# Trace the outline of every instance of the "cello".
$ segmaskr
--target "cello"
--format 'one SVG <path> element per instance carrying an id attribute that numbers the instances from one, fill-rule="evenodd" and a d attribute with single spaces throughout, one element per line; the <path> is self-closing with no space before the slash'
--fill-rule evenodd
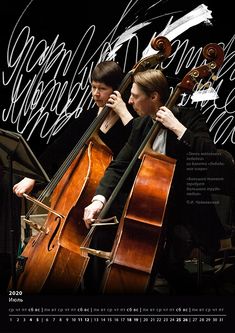
<path id="1" fill-rule="evenodd" d="M 122 217 L 120 221 L 116 238 L 111 252 L 104 253 L 98 250 L 90 249 L 84 246 L 84 250 L 95 255 L 104 257 L 108 260 L 103 282 L 102 289 L 104 293 L 144 293 L 152 287 L 158 263 L 164 243 L 164 234 L 165 228 L 164 219 L 166 211 L 169 194 L 175 169 L 176 160 L 162 154 L 157 153 L 152 150 L 152 145 L 162 125 L 156 121 L 135 154 L 128 167 L 121 178 L 98 218 L 99 219 L 105 217 L 109 206 L 115 199 L 126 179 L 129 175 L 137 161 L 141 160 L 140 166 L 124 209 Z M 215 79 L 214 72 L 223 64 L 223 49 L 216 44 L 209 44 L 204 47 L 203 52 L 204 57 L 211 62 L 191 70 L 176 87 L 165 105 L 170 109 L 174 106 L 180 94 L 186 91 L 189 93 L 196 87 L 199 80 L 201 81 L 211 76 L 212 80 Z"/>
<path id="2" fill-rule="evenodd" d="M 17 265 L 17 275 L 16 288 L 28 293 L 51 292 L 63 291 L 64 292 L 77 291 L 81 283 L 82 277 L 90 257 L 81 255 L 80 245 L 86 236 L 87 230 L 82 219 L 83 215 L 83 208 L 90 201 L 95 189 L 105 170 L 112 158 L 112 152 L 99 138 L 97 132 L 110 110 L 108 107 L 105 107 L 93 122 L 46 187 L 37 200 L 25 194 L 26 199 L 33 201 L 36 206 L 41 206 L 49 211 L 45 224 L 41 227 L 29 220 L 29 216 L 32 212 L 33 207 L 26 215 L 25 222 L 39 231 L 37 235 L 31 237 L 23 252 Z M 160 52 L 147 57 L 138 62 L 131 71 L 127 73 L 118 90 L 122 94 L 131 82 L 133 74 L 137 71 L 141 71 L 156 66 L 167 57 L 171 52 L 171 45 L 165 37 L 158 37 L 152 40 L 152 47 Z M 48 195 L 51 195 L 50 204 L 48 208 L 43 202 Z"/>

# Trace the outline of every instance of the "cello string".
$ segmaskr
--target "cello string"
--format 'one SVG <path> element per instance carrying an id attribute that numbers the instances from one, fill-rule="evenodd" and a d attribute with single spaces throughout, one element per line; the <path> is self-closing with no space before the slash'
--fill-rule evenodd
<path id="1" fill-rule="evenodd" d="M 60 180 L 79 152 L 85 145 L 94 133 L 101 125 L 111 109 L 109 107 L 105 106 L 98 116 L 94 120 L 90 125 L 86 131 L 82 136 L 71 152 L 62 164 L 51 180 L 45 188 L 38 197 L 38 201 L 42 201 L 51 194 L 57 185 Z M 128 86 L 131 81 L 133 73 L 132 70 L 126 74 L 118 89 L 120 93 L 123 93 Z M 28 218 L 36 208 L 38 206 L 35 204 L 33 204 L 25 216 Z M 160 60 L 160 55 L 159 58 Z"/>
<path id="2" fill-rule="evenodd" d="M 111 108 L 105 107 L 104 107 L 102 111 L 100 113 L 89 126 L 87 130 L 82 136 L 71 152 L 54 175 L 51 180 L 48 184 L 40 194 L 37 200 L 42 201 L 51 194 L 63 176 L 78 154 L 80 150 L 84 147 L 89 139 L 95 131 L 101 124 L 108 113 L 110 109 Z M 34 211 L 37 206 L 37 204 L 33 204 L 26 215 L 27 217 L 32 214 L 33 210 Z"/>

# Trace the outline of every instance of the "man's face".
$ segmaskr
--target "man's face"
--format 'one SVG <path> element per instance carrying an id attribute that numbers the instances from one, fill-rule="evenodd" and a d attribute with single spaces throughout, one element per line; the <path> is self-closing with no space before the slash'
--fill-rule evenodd
<path id="1" fill-rule="evenodd" d="M 141 90 L 139 86 L 135 83 L 133 83 L 131 90 L 131 94 L 128 103 L 132 105 L 133 108 L 139 116 L 151 115 L 153 112 L 153 105 L 152 98 L 146 95 L 143 90 Z"/>
<path id="2" fill-rule="evenodd" d="M 104 107 L 109 97 L 112 93 L 113 91 L 112 87 L 106 85 L 106 84 L 96 81 L 92 81 L 91 86 L 91 88 L 92 96 L 95 102 L 98 107 Z"/>

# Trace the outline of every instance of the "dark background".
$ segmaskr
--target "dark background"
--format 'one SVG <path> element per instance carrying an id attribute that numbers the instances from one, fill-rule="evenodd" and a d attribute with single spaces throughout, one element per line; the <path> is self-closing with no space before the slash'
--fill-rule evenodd
<path id="1" fill-rule="evenodd" d="M 141 58 L 142 52 L 146 47 L 155 31 L 159 34 L 165 27 L 170 17 L 174 15 L 173 22 L 204 2 L 212 12 L 212 26 L 201 24 L 191 28 L 178 37 L 181 42 L 188 40 L 188 49 L 194 46 L 196 50 L 209 43 L 223 43 L 226 47 L 226 66 L 219 95 L 218 105 L 221 109 L 217 110 L 207 118 L 209 128 L 217 118 L 217 124 L 210 131 L 218 147 L 226 149 L 235 156 L 234 144 L 232 140 L 235 122 L 233 113 L 235 104 L 232 98 L 234 86 L 233 79 L 233 73 L 235 65 L 234 48 L 234 21 L 232 5 L 228 2 L 208 1 L 177 1 L 173 0 L 165 1 L 156 1 L 141 0 L 131 2 L 134 6 L 130 12 L 119 25 L 116 36 L 120 35 L 131 24 L 136 20 L 135 25 L 146 20 L 152 23 L 137 32 L 138 38 L 138 54 L 137 59 Z M 94 24 L 96 28 L 93 38 L 84 58 L 80 59 L 78 53 L 71 67 L 64 77 L 61 72 L 57 78 L 58 81 L 71 83 L 76 65 L 81 61 L 79 69 L 90 68 L 92 62 L 97 63 L 99 54 L 95 53 L 104 39 L 117 23 L 124 11 L 129 1 L 125 0 L 115 2 L 110 0 L 94 1 L 84 1 L 81 8 L 81 1 L 69 0 L 34 0 L 25 13 L 16 29 L 16 34 L 25 26 L 30 27 L 30 36 L 35 38 L 35 44 L 44 39 L 50 47 L 58 34 L 58 44 L 65 43 L 65 49 L 74 52 L 80 41 L 89 27 Z M 224 299 L 201 298 L 196 300 L 175 298 L 158 300 L 146 298 L 121 297 L 117 299 L 102 297 L 98 297 L 83 299 L 62 296 L 43 298 L 34 296 L 25 298 L 23 306 L 28 307 L 36 305 L 49 307 L 58 306 L 78 307 L 84 304 L 99 306 L 102 299 L 104 306 L 116 304 L 144 306 L 153 305 L 176 307 L 182 303 L 189 307 L 197 304 L 201 307 L 220 307 L 224 307 L 229 317 L 225 324 L 215 325 L 202 325 L 195 327 L 195 331 L 224 331 L 229 332 L 227 325 L 233 326 L 232 309 L 229 305 L 230 301 L 228 298 Z M 0 38 L 0 67 L 1 71 L 0 84 L 0 128 L 18 132 L 17 123 L 9 118 L 3 122 L 3 110 L 9 108 L 13 89 L 13 81 L 4 87 L 2 76 L 2 71 L 8 78 L 12 71 L 7 64 L 7 49 L 12 32 L 22 12 L 30 2 L 29 0 L 2 0 L 0 14 L 1 33 Z M 22 134 L 29 144 L 34 153 L 39 156 L 46 146 L 54 140 L 56 136 L 51 137 L 48 143 L 48 136 L 44 138 L 40 135 L 41 125 L 36 128 L 30 137 L 33 123 L 24 130 Z M 132 40 L 126 64 L 124 60 L 126 44 L 119 50 L 115 59 L 119 61 L 125 72 L 129 71 L 136 62 L 136 43 Z M 175 74 L 175 70 L 181 59 L 180 52 L 169 65 L 166 70 L 168 76 L 174 78 L 171 82 L 173 86 L 192 68 L 185 62 L 179 73 Z M 14 324 L 3 332 L 42 330 L 54 332 L 56 325 L 30 325 L 26 326 L 22 324 Z M 23 64 L 22 71 L 24 83 L 33 79 L 33 75 L 38 73 L 40 66 L 28 73 Z M 156 331 L 157 325 L 144 326 L 136 325 L 135 331 Z M 44 111 L 50 113 L 47 126 L 52 125 L 56 118 L 53 112 L 49 111 L 50 103 Z M 67 111 L 72 112 L 77 105 L 83 94 L 83 89 Z M 216 140 L 216 131 L 220 126 L 227 129 L 221 139 Z M 76 325 L 69 328 L 58 325 L 59 329 L 73 331 L 77 331 L 83 328 Z M 174 326 L 172 331 L 194 329 L 193 325 L 187 326 Z M 218 117 L 224 110 L 227 97 L 231 100 L 223 119 Z M 43 78 L 45 84 L 52 79 L 52 73 L 48 71 Z M 18 115 L 21 105 L 21 99 L 15 105 L 14 113 Z M 9 305 L 6 298 L 3 316 L 7 319 L 7 313 Z M 124 325 L 118 325 L 119 330 L 130 329 Z M 230 122 L 229 126 L 223 127 L 224 119 Z M 98 331 L 104 331 L 105 324 L 98 327 Z M 163 331 L 169 331 L 170 326 L 165 326 Z M 84 106 L 88 107 L 90 100 L 90 96 Z M 232 44 L 228 51 L 228 43 Z M 21 126 L 27 117 L 23 118 Z M 82 77 L 78 75 L 77 81 Z M 22 306 L 21 303 L 14 306 Z M 84 329 L 88 329 L 87 325 Z"/>
<path id="2" fill-rule="evenodd" d="M 205 112 L 209 128 L 217 118 L 215 126 L 210 131 L 218 148 L 224 148 L 234 154 L 233 134 L 234 130 L 234 103 L 232 99 L 233 91 L 233 76 L 234 65 L 233 20 L 231 6 L 222 4 L 216 1 L 175 1 L 171 0 L 165 1 L 144 0 L 132 1 L 122 0 L 117 3 L 106 0 L 92 3 L 85 1 L 81 6 L 79 2 L 74 0 L 60 1 L 33 0 L 16 27 L 16 22 L 30 1 L 26 0 L 16 1 L 1 1 L 0 19 L 1 23 L 0 52 L 0 67 L 6 78 L 13 74 L 7 63 L 7 49 L 14 26 L 16 28 L 14 36 L 18 36 L 24 25 L 30 28 L 29 36 L 34 38 L 31 54 L 36 44 L 44 40 L 49 47 L 58 35 L 56 46 L 63 44 L 66 51 L 70 50 L 75 56 L 67 73 L 63 75 L 61 70 L 55 79 L 62 84 L 66 81 L 71 84 L 76 68 L 79 62 L 78 70 L 75 77 L 74 82 L 80 81 L 86 67 L 88 71 L 84 74 L 87 80 L 89 72 L 99 60 L 99 47 L 120 19 L 128 4 L 133 6 L 129 13 L 122 19 L 114 35 L 113 40 L 135 21 L 135 24 L 148 21 L 150 24 L 137 31 L 138 47 L 134 38 L 129 45 L 127 61 L 125 61 L 125 53 L 128 46 L 127 41 L 118 51 L 115 58 L 127 73 L 141 57 L 154 32 L 158 34 L 164 29 L 170 18 L 173 14 L 173 22 L 203 3 L 212 11 L 211 25 L 201 24 L 194 26 L 176 38 L 182 43 L 187 39 L 188 45 L 184 57 L 188 58 L 187 54 L 191 48 L 195 47 L 194 53 L 202 47 L 209 43 L 219 43 L 226 48 L 223 75 L 215 85 L 222 81 L 217 102 L 220 109 Z M 3 109 L 9 109 L 14 80 L 7 85 L 3 85 L 3 80 L 1 77 L 0 82 L 1 95 L 0 110 L 0 127 L 6 129 L 21 133 L 28 142 L 34 153 L 38 156 L 46 148 L 47 144 L 52 142 L 60 132 L 42 136 L 43 119 L 32 132 L 35 120 L 24 128 L 29 115 L 21 116 L 20 125 L 17 125 L 16 119 L 21 109 L 24 94 L 16 103 L 14 109 L 14 119 L 3 119 Z M 173 78 L 170 82 L 174 87 L 192 67 L 200 65 L 199 61 L 195 62 L 182 61 L 182 51 L 178 51 L 173 60 L 170 58 L 164 62 L 166 76 Z M 22 86 L 26 85 L 42 67 L 37 64 L 33 70 L 27 72 L 26 66 L 29 56 L 25 51 L 21 61 L 25 60 L 20 73 L 23 74 Z M 56 119 L 55 112 L 49 111 L 53 101 L 50 100 L 42 113 L 48 113 L 48 118 L 45 125 L 44 134 L 54 123 Z M 81 44 L 77 53 L 75 51 L 87 30 L 93 25 L 95 26 L 94 34 L 83 58 L 80 50 L 84 50 L 88 41 L 86 38 Z M 84 85 L 66 111 L 73 113 L 83 96 L 84 90 Z M 45 85 L 51 80 L 55 71 L 52 69 L 43 75 L 42 79 Z M 63 109 L 68 92 L 68 87 L 58 107 L 58 113 Z M 91 101 L 90 96 L 87 92 L 87 101 L 82 103 L 83 109 L 87 108 Z M 35 58 L 42 50 L 42 43 L 33 54 Z M 15 54 L 19 55 L 23 38 L 16 49 Z M 35 84 L 29 95 L 28 101 L 32 101 L 32 96 L 35 89 Z M 174 72 L 181 60 L 182 66 L 179 72 Z M 228 97 L 231 101 L 226 110 L 224 106 Z M 41 105 L 40 101 L 32 112 L 37 112 Z M 202 111 L 214 102 L 210 102 L 202 107 Z M 223 111 L 227 112 L 222 118 L 218 118 Z M 77 117 L 78 112 L 71 117 L 70 121 Z M 173 53 L 177 45 L 173 44 Z M 219 126 L 221 137 L 217 132 Z M 86 81 L 86 88 L 90 83 Z M 204 61 L 202 55 L 200 62 Z"/>

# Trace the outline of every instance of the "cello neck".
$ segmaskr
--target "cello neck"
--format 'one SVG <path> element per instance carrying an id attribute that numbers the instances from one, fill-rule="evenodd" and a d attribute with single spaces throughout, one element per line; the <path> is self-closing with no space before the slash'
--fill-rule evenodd
<path id="1" fill-rule="evenodd" d="M 111 109 L 109 107 L 105 106 L 99 114 L 93 121 L 85 132 L 81 138 L 72 150 L 61 166 L 55 174 L 50 182 L 45 189 L 46 194 L 49 195 L 53 192 L 58 183 L 61 179 L 78 154 L 83 148 L 87 146 L 91 138 L 97 134 L 99 129 L 107 116 L 109 113 Z M 125 77 L 122 82 L 118 90 L 122 94 L 125 90 L 129 84 L 132 77 L 132 73 L 130 71 Z"/>
<path id="2" fill-rule="evenodd" d="M 152 126 L 148 133 L 129 164 L 128 167 L 121 178 L 118 183 L 100 214 L 98 218 L 103 219 L 106 215 L 111 206 L 115 199 L 125 182 L 127 178 L 131 172 L 138 159 L 142 158 L 143 155 L 150 152 L 150 153 L 154 153 L 152 149 L 152 145 L 154 140 L 162 127 L 162 124 L 157 121 L 155 121 Z M 169 108 L 171 108 L 175 105 L 176 101 L 179 96 L 181 92 L 180 88 L 177 85 L 176 87 L 171 95 L 165 105 Z"/>

